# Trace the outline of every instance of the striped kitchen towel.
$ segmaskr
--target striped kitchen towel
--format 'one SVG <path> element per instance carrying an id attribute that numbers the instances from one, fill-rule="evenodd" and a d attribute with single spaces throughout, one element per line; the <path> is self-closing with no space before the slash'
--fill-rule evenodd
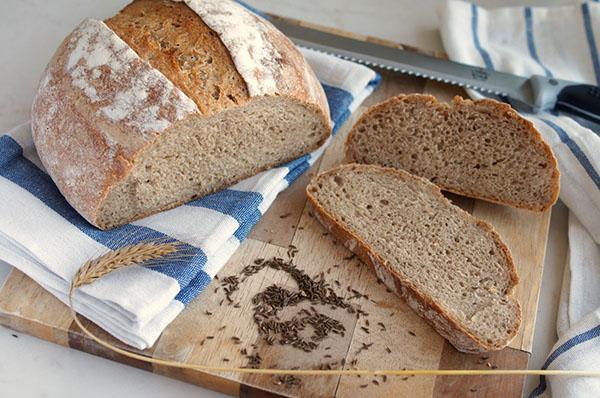
<path id="1" fill-rule="evenodd" d="M 457 61 L 526 76 L 538 74 L 597 85 L 600 85 L 600 2 L 590 2 L 569 6 L 543 7 L 511 7 L 486 9 L 461 1 L 448 1 L 440 11 L 440 26 L 444 46 L 450 58 Z M 561 174 L 561 199 L 569 208 L 569 253 L 565 270 L 557 325 L 558 341 L 548 357 L 543 369 L 557 369 L 600 370 L 600 136 L 565 115 L 556 114 L 524 115 L 532 121 L 552 148 L 558 161 Z M 598 395 L 600 391 L 600 378 L 570 378 L 553 376 L 541 377 L 539 386 L 531 393 L 531 398 L 547 394 L 556 397 L 585 397 Z M 475 97 L 480 97 L 479 93 L 469 92 Z"/>
<path id="2" fill-rule="evenodd" d="M 109 275 L 76 291 L 74 305 L 76 310 L 124 342 L 140 349 L 151 347 L 163 330 L 184 308 L 189 302 L 199 295 L 230 257 L 277 196 L 314 163 L 323 152 L 329 142 L 316 151 L 279 167 L 261 173 L 229 188 L 175 208 L 109 231 L 101 231 L 87 223 L 64 199 L 42 167 L 33 145 L 29 124 L 23 124 L 0 138 L 0 259 L 20 269 L 62 301 L 67 303 L 69 284 L 74 274 L 85 261 L 122 246 L 150 239 L 175 239 L 184 243 L 186 256 L 152 268 L 132 267 Z M 378 85 L 380 78 L 374 71 L 364 66 L 310 50 L 301 49 L 325 89 L 335 132 L 358 106 Z"/>

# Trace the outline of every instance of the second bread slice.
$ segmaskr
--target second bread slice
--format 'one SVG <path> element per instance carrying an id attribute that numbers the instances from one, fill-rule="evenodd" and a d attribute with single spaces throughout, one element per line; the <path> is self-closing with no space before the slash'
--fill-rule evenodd
<path id="1" fill-rule="evenodd" d="M 556 161 L 549 146 L 544 142 L 532 123 L 522 117 L 508 105 L 490 99 L 471 101 L 456 97 L 451 104 L 439 103 L 433 96 L 414 94 L 394 97 L 370 108 L 353 127 L 346 142 L 346 156 L 350 162 L 372 164 L 403 169 L 428 179 L 445 190 L 467 196 L 536 211 L 544 211 L 557 201 L 559 187 L 559 174 Z"/>
<path id="2" fill-rule="evenodd" d="M 314 178 L 307 188 L 308 198 L 317 218 L 342 242 L 366 263 L 374 267 L 379 279 L 407 301 L 408 305 L 460 351 L 474 353 L 501 349 L 509 343 L 516 334 L 520 326 L 521 314 L 519 302 L 510 294 L 518 281 L 517 273 L 508 249 L 490 225 L 473 217 L 448 201 L 436 186 L 421 178 L 403 171 L 376 166 L 351 164 L 335 168 Z"/>

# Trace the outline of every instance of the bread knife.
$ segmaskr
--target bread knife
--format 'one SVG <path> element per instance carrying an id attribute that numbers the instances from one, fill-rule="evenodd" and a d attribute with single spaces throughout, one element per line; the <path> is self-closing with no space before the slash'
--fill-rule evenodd
<path id="1" fill-rule="evenodd" d="M 357 39 L 350 36 L 334 33 L 330 30 L 314 29 L 301 22 L 273 16 L 269 19 L 280 31 L 291 39 L 296 45 L 339 56 L 339 57 L 367 65 L 381 68 L 404 74 L 425 78 L 476 90 L 484 94 L 509 103 L 517 110 L 532 113 L 560 110 L 587 120 L 593 125 L 600 122 L 600 89 L 595 86 L 538 75 L 529 78 L 455 62 L 392 46 Z"/>

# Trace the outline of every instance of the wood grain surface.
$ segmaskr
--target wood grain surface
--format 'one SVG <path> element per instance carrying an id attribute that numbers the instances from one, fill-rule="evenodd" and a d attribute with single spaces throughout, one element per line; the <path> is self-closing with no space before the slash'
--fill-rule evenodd
<path id="1" fill-rule="evenodd" d="M 369 296 L 354 300 L 355 305 L 370 315 L 360 318 L 344 310 L 319 305 L 319 310 L 342 323 L 347 331 L 344 336 L 334 335 L 327 337 L 314 352 L 306 353 L 292 347 L 266 343 L 259 335 L 252 318 L 252 296 L 274 283 L 296 290 L 296 284 L 287 273 L 267 268 L 246 280 L 232 296 L 235 305 L 227 305 L 220 283 L 217 279 L 173 321 L 151 349 L 143 351 L 145 355 L 189 363 L 238 366 L 247 365 L 247 358 L 239 352 L 259 353 L 263 360 L 261 366 L 279 368 L 317 368 L 321 366 L 375 369 L 459 369 L 526 368 L 532 343 L 550 213 L 533 213 L 451 195 L 453 202 L 494 226 L 512 251 L 521 280 L 516 293 L 523 307 L 523 323 L 518 335 L 508 348 L 492 354 L 472 355 L 459 353 L 407 307 L 404 302 L 378 284 L 375 274 L 329 235 L 306 209 L 304 188 L 312 175 L 343 162 L 343 141 L 352 123 L 369 105 L 396 94 L 420 92 L 432 93 L 443 100 L 465 93 L 452 87 L 419 79 L 383 73 L 383 84 L 340 130 L 332 145 L 318 162 L 277 199 L 219 275 L 220 279 L 238 272 L 256 258 L 285 257 L 290 243 L 299 249 L 294 264 L 312 276 L 324 272 L 325 280 L 339 282 L 338 294 L 345 295 L 347 285 Z M 284 386 L 274 376 L 192 371 L 155 366 L 121 357 L 99 346 L 84 335 L 71 320 L 67 308 L 20 271 L 14 269 L 0 291 L 0 323 L 10 328 L 62 345 L 236 396 L 251 397 L 287 396 L 388 397 L 431 397 L 454 396 L 516 397 L 521 395 L 524 378 L 519 376 L 437 377 L 361 377 L 351 376 L 303 377 L 299 386 Z M 284 310 L 280 315 L 284 320 L 307 306 L 301 304 Z M 118 345 L 123 345 L 89 322 L 93 332 Z M 372 344 L 368 350 L 359 350 L 363 343 Z"/>

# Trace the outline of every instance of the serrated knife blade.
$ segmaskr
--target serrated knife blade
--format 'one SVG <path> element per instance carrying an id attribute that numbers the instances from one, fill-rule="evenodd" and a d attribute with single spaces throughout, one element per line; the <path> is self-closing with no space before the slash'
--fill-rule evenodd
<path id="1" fill-rule="evenodd" d="M 357 39 L 347 36 L 305 26 L 297 22 L 291 22 L 286 19 L 274 17 L 270 20 L 278 29 L 292 40 L 296 45 L 335 55 L 345 59 L 405 74 L 434 80 L 476 90 L 488 95 L 494 96 L 509 103 L 518 110 L 535 113 L 560 108 L 596 122 L 600 122 L 600 91 L 598 87 L 536 75 L 529 78 L 459 63 L 411 51 Z M 568 91 L 568 95 L 562 95 Z"/>

